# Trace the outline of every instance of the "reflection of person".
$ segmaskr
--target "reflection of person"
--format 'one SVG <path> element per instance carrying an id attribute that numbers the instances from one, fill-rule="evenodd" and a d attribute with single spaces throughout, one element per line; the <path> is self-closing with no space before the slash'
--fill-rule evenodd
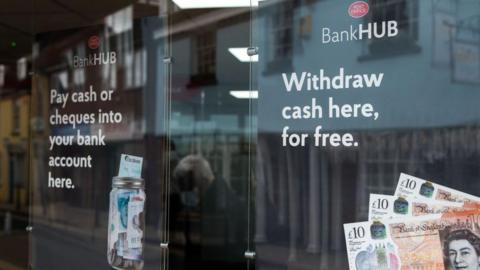
<path id="1" fill-rule="evenodd" d="M 198 224 L 198 219 L 203 217 L 200 215 L 202 208 L 202 201 L 205 191 L 215 179 L 209 163 L 205 158 L 200 155 L 188 155 L 180 160 L 173 171 L 172 201 L 178 205 L 173 207 L 174 211 L 171 215 L 174 223 L 173 227 L 179 232 L 183 231 L 183 234 L 175 234 L 176 237 L 181 236 L 185 238 L 173 241 L 184 245 L 184 261 L 186 262 L 185 269 L 193 269 L 198 266 L 194 258 L 199 249 L 199 239 L 194 237 Z"/>
<path id="2" fill-rule="evenodd" d="M 480 238 L 470 231 L 465 229 L 463 230 L 458 230 L 450 232 L 447 237 L 444 243 L 444 253 L 450 265 L 450 269 L 455 270 L 480 270 Z"/>
<path id="3" fill-rule="evenodd" d="M 228 182 L 221 177 L 215 175 L 207 159 L 199 155 L 188 155 L 180 160 L 173 172 L 172 184 L 173 194 L 176 198 L 174 202 L 178 204 L 175 212 L 170 214 L 177 232 L 175 236 L 175 242 L 184 246 L 184 255 L 187 269 L 199 268 L 197 258 L 203 261 L 213 261 L 219 258 L 231 258 L 237 251 L 244 248 L 245 230 L 243 226 L 247 221 L 242 218 L 247 216 L 246 209 L 246 201 L 241 199 L 231 187 Z"/>
<path id="4" fill-rule="evenodd" d="M 175 188 L 179 190 L 181 194 L 181 200 L 184 205 L 190 207 L 198 206 L 200 198 L 208 187 L 214 180 L 214 175 L 211 169 L 209 162 L 199 155 L 188 155 L 179 162 L 173 172 L 173 177 Z"/>

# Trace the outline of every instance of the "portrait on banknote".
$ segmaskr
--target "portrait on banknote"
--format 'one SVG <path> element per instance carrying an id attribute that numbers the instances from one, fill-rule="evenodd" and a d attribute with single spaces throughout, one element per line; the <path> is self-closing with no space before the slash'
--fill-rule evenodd
<path id="1" fill-rule="evenodd" d="M 480 237 L 477 232 L 475 233 L 468 229 L 455 229 L 449 227 L 439 231 L 444 255 L 444 259 L 445 269 L 452 270 L 476 270 L 480 269 Z"/>

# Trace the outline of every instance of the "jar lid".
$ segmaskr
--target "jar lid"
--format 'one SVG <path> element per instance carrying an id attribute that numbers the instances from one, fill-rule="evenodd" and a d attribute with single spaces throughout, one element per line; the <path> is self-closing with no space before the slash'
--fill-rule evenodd
<path id="1" fill-rule="evenodd" d="M 115 176 L 112 180 L 112 187 L 134 188 L 144 188 L 144 181 L 142 178 L 128 177 L 119 176 Z"/>

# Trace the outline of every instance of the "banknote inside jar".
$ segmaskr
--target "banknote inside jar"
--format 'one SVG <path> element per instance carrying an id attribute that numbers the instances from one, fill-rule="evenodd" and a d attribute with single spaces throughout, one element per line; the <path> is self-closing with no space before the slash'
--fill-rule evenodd
<path id="1" fill-rule="evenodd" d="M 134 259 L 126 258 L 120 254 L 119 255 L 119 251 L 117 248 L 113 248 L 108 250 L 108 261 L 111 266 L 116 269 L 129 270 L 142 270 L 144 265 L 143 258 L 142 260 L 141 254 L 138 259 Z M 140 249 L 140 253 L 142 252 Z"/>
<path id="2" fill-rule="evenodd" d="M 116 249 L 111 249 L 113 250 L 109 250 L 108 255 L 109 264 L 114 268 L 116 269 L 129 270 L 139 270 L 143 269 L 144 264 L 143 260 L 134 260 L 126 259 L 118 255 L 118 253 Z"/>
<path id="3" fill-rule="evenodd" d="M 125 235 L 119 235 L 118 241 L 114 243 L 113 248 L 108 249 L 108 261 L 111 266 L 116 269 L 127 270 L 142 270 L 144 265 L 143 256 L 142 257 L 143 252 L 143 248 L 133 249 L 123 248 L 123 244 L 119 242 L 125 242 Z M 138 218 L 139 226 L 140 228 L 144 228 L 144 212 L 141 212 Z M 136 257 L 135 259 L 131 258 L 127 258 L 126 253 L 130 253 L 130 256 Z"/>

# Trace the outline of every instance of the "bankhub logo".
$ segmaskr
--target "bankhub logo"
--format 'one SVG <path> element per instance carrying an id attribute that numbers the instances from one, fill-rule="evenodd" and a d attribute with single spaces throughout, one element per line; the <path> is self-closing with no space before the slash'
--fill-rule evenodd
<path id="1" fill-rule="evenodd" d="M 91 36 L 88 40 L 88 47 L 91 49 L 97 49 L 100 45 L 100 38 L 98 36 L 95 35 Z"/>
<path id="2" fill-rule="evenodd" d="M 369 5 L 367 2 L 361 1 L 356 1 L 349 6 L 348 11 L 349 15 L 354 18 L 360 18 L 368 14 L 369 10 Z"/>
<path id="3" fill-rule="evenodd" d="M 390 21 L 370 22 L 366 24 L 350 25 L 350 27 L 346 29 L 333 29 L 326 27 L 322 28 L 322 44 L 337 43 L 368 39 L 379 39 L 387 37 L 390 38 L 398 35 L 398 22 L 394 20 L 388 20 Z M 367 15 L 370 10 L 369 4 L 364 1 L 355 1 L 348 8 L 348 14 L 353 18 L 361 18 Z"/>
<path id="4" fill-rule="evenodd" d="M 82 68 L 92 66 L 103 65 L 108 64 L 112 64 L 116 63 L 116 52 L 112 51 L 108 52 L 102 52 L 90 54 L 86 57 L 73 56 L 73 64 L 74 68 Z M 99 49 L 100 45 L 100 38 L 96 35 L 89 37 L 87 42 L 88 46 L 91 50 Z"/>

